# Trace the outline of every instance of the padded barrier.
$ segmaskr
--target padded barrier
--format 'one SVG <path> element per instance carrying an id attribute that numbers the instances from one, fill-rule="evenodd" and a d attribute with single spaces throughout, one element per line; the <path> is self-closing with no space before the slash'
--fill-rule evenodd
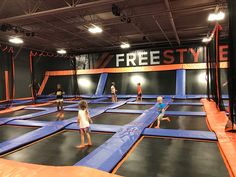
<path id="1" fill-rule="evenodd" d="M 165 137 L 182 138 L 191 139 L 206 140 L 217 141 L 217 137 L 216 137 L 215 133 L 207 131 L 198 131 L 186 130 L 182 130 L 164 129 L 147 128 L 143 131 L 142 135 L 147 136 L 158 136 Z"/>
<path id="2" fill-rule="evenodd" d="M 205 99 L 200 100 L 204 104 L 204 108 L 207 114 L 207 118 L 208 124 L 212 130 L 216 133 L 217 139 L 218 137 L 219 146 L 223 155 L 224 159 L 230 173 L 230 177 L 235 177 L 236 175 L 236 159 L 235 161 L 236 153 L 236 134 L 233 132 L 226 132 L 225 130 L 225 126 L 227 123 L 228 119 L 225 113 L 225 112 L 217 110 L 216 103 L 212 101 L 209 101 Z"/>
<path id="3" fill-rule="evenodd" d="M 97 91 L 96 89 L 95 95 L 102 95 L 104 91 L 107 79 L 108 75 L 108 73 L 102 73 L 100 76 L 99 81 L 97 87 Z"/>
<path id="4" fill-rule="evenodd" d="M 181 116 L 206 116 L 206 113 L 204 112 L 198 112 L 184 111 L 165 111 L 165 115 L 169 115 L 172 116 L 170 115 Z"/>
<path id="5" fill-rule="evenodd" d="M 91 131 L 98 132 L 106 132 L 115 133 L 119 131 L 122 127 L 123 126 L 113 125 L 97 124 L 91 124 L 90 129 L 91 127 Z M 75 123 L 71 124 L 64 128 L 67 130 L 78 130 L 80 129 L 78 125 L 76 124 L 78 123 Z"/>
<path id="6" fill-rule="evenodd" d="M 42 165 L 30 164 L 2 159 L 0 159 L 0 176 L 5 177 L 53 177 L 51 176 L 60 177 L 65 177 L 65 173 L 67 177 L 119 177 L 119 176 L 94 169 L 86 167 L 76 167 L 70 166 L 66 167 L 46 166 Z"/>
<path id="7" fill-rule="evenodd" d="M 103 144 L 96 149 L 87 156 L 77 163 L 76 162 L 75 166 L 86 166 L 98 169 L 109 172 L 113 169 L 116 165 L 125 155 L 134 144 L 139 138 L 144 128 L 151 124 L 155 120 L 159 113 L 156 111 L 157 107 L 157 103 L 156 105 L 151 108 L 152 109 L 147 110 L 140 116 L 135 120 L 124 126 L 114 135 Z"/>
<path id="8" fill-rule="evenodd" d="M 8 122 L 5 124 L 10 125 L 22 126 L 37 127 L 41 127 L 49 125 L 49 122 L 45 121 L 31 120 L 15 120 L 13 121 Z"/>

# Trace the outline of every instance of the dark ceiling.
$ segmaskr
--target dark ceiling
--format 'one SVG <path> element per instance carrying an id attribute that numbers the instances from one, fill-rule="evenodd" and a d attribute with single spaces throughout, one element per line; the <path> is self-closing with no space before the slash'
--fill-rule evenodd
<path id="1" fill-rule="evenodd" d="M 0 5 L 0 24 L 10 24 L 21 28 L 27 31 L 36 33 L 34 37 L 28 37 L 21 33 L 15 33 L 14 31 L 0 32 L 0 41 L 7 42 L 10 36 L 21 36 L 25 41 L 24 46 L 36 49 L 54 51 L 59 48 L 64 48 L 71 52 L 88 52 L 118 48 L 122 41 L 127 41 L 133 46 L 140 46 L 165 44 L 171 46 L 181 45 L 187 42 L 199 42 L 205 37 L 213 25 L 207 21 L 208 14 L 216 11 L 223 10 L 226 14 L 226 19 L 220 23 L 223 27 L 222 37 L 227 38 L 228 30 L 228 17 L 226 0 L 94 0 L 96 1 L 88 0 L 1 0 Z M 121 9 L 121 13 L 124 19 L 127 18 L 131 20 L 131 23 L 122 22 L 120 16 L 114 16 L 112 13 L 112 4 L 116 4 Z M 88 28 L 93 24 L 103 27 L 103 33 L 99 34 L 92 34 L 88 32 Z"/>

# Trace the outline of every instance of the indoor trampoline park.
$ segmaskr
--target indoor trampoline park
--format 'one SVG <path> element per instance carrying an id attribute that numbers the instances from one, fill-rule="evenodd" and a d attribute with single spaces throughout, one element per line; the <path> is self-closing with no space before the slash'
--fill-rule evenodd
<path id="1" fill-rule="evenodd" d="M 1 0 L 0 5 L 0 177 L 120 177 L 236 177 L 236 0 L 230 0 L 76 0 Z"/>

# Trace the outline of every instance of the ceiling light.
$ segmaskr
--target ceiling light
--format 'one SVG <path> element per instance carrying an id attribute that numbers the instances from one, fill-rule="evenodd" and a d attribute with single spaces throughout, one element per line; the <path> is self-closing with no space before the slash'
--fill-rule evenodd
<path id="1" fill-rule="evenodd" d="M 62 49 L 56 51 L 58 52 L 56 53 L 61 54 L 66 54 L 68 52 L 66 50 Z"/>
<path id="2" fill-rule="evenodd" d="M 88 31 L 94 34 L 97 33 L 101 33 L 103 31 L 102 28 L 99 27 L 95 25 L 92 26 L 94 27 L 89 28 Z"/>
<path id="3" fill-rule="evenodd" d="M 123 49 L 128 48 L 130 48 L 130 44 L 128 43 L 123 43 L 119 46 Z"/>
<path id="4" fill-rule="evenodd" d="M 211 41 L 211 38 L 210 37 L 207 37 L 203 38 L 202 42 L 205 43 L 207 43 Z"/>
<path id="5" fill-rule="evenodd" d="M 208 19 L 208 21 L 220 21 L 224 19 L 225 17 L 225 13 L 221 11 L 217 13 L 213 13 L 209 14 Z"/>
<path id="6" fill-rule="evenodd" d="M 225 17 L 225 13 L 221 11 L 217 14 L 217 20 L 219 21 L 224 19 Z"/>
<path id="7" fill-rule="evenodd" d="M 18 44 L 22 44 L 24 42 L 21 38 L 15 37 L 13 37 L 9 39 L 10 44 L 11 43 Z"/>

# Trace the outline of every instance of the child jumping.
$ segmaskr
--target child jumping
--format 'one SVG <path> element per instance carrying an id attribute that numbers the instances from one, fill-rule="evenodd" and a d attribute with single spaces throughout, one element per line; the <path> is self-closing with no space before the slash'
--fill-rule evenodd
<path id="1" fill-rule="evenodd" d="M 77 121 L 79 126 L 80 126 L 81 140 L 81 145 L 75 147 L 80 148 L 84 148 L 86 146 L 91 146 L 92 144 L 90 135 L 89 131 L 90 127 L 90 123 L 92 123 L 92 119 L 90 117 L 88 110 L 88 105 L 86 101 L 82 100 L 79 105 L 79 106 L 80 109 L 78 113 L 78 117 Z M 86 134 L 88 142 L 86 145 L 84 141 L 85 137 L 84 138 L 85 134 Z"/>
<path id="2" fill-rule="evenodd" d="M 141 85 L 139 82 L 137 85 L 137 96 L 136 101 L 141 101 L 142 103 L 142 90 Z"/>
<path id="3" fill-rule="evenodd" d="M 115 82 L 112 82 L 111 89 L 111 94 L 112 102 L 117 102 L 117 97 L 116 93 L 117 91 L 115 87 Z"/>
<path id="4" fill-rule="evenodd" d="M 165 120 L 169 122 L 171 121 L 169 117 L 164 117 L 165 111 L 163 101 L 163 99 L 160 95 L 158 98 L 157 96 L 158 107 L 159 117 L 158 115 L 157 122 L 157 126 L 154 128 L 160 128 L 160 125 L 161 121 Z"/>
<path id="5" fill-rule="evenodd" d="M 57 111 L 61 111 L 60 112 L 57 116 L 57 120 L 61 119 L 60 120 L 64 118 L 63 107 L 63 95 L 64 93 L 62 89 L 61 90 L 61 85 L 59 84 L 57 84 L 57 90 L 55 92 L 56 97 Z"/>

